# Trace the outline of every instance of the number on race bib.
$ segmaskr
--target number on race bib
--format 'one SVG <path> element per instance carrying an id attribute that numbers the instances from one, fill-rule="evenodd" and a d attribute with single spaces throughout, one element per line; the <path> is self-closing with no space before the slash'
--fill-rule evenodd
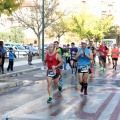
<path id="1" fill-rule="evenodd" d="M 75 59 L 75 54 L 72 54 L 72 59 Z"/>
<path id="2" fill-rule="evenodd" d="M 81 67 L 80 66 L 81 72 L 88 72 L 88 66 L 82 66 Z"/>
<path id="3" fill-rule="evenodd" d="M 55 75 L 54 71 L 50 70 L 48 70 L 48 75 L 46 76 L 51 77 L 55 76 Z"/>

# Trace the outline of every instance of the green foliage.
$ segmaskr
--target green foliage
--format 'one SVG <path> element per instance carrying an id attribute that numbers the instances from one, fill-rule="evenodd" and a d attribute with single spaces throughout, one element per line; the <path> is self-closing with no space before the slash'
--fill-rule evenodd
<path id="1" fill-rule="evenodd" d="M 68 24 L 67 27 L 68 31 L 75 33 L 76 33 L 80 36 L 81 40 L 83 38 L 94 38 L 97 40 L 95 41 L 99 41 L 104 37 L 104 33 L 108 31 L 111 25 L 113 18 L 114 17 L 101 18 L 97 18 L 92 14 L 87 14 L 86 12 L 82 12 L 82 13 L 73 17 L 69 20 L 67 24 Z"/>
<path id="2" fill-rule="evenodd" d="M 9 38 L 10 36 L 10 41 L 17 43 L 19 43 L 23 41 L 25 36 L 21 29 L 16 27 L 12 28 L 11 29 L 10 35 Z"/>
<path id="3" fill-rule="evenodd" d="M 3 12 L 3 14 L 11 15 L 13 11 L 17 10 L 21 4 L 22 4 L 23 0 L 0 0 L 0 16 Z"/>
<path id="4" fill-rule="evenodd" d="M 115 39 L 117 36 L 117 27 L 115 26 L 111 26 L 108 31 L 108 32 L 103 33 L 105 34 L 105 37 L 103 38 L 108 39 Z"/>
<path id="5" fill-rule="evenodd" d="M 58 39 L 60 43 L 60 37 L 64 35 L 67 31 L 66 27 L 66 23 L 65 19 L 61 19 L 57 21 L 52 24 L 51 26 L 47 31 L 46 29 L 46 33 L 50 36 L 48 37 L 54 37 L 58 38 Z"/>
<path id="6" fill-rule="evenodd" d="M 17 43 L 19 43 L 23 41 L 25 36 L 21 29 L 16 27 L 12 28 L 11 28 L 10 32 L 1 32 L 0 35 L 0 39 L 5 41 L 9 41 Z"/>

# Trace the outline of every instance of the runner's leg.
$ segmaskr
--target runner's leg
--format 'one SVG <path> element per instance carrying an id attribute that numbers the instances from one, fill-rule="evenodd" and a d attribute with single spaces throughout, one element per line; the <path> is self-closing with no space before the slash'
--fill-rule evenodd
<path id="1" fill-rule="evenodd" d="M 52 77 L 47 77 L 48 88 L 49 100 L 48 98 L 47 103 L 51 103 L 52 101 Z"/>
<path id="2" fill-rule="evenodd" d="M 52 96 L 52 77 L 47 77 L 48 88 L 48 92 L 49 96 Z"/>
<path id="3" fill-rule="evenodd" d="M 87 86 L 88 86 L 87 82 L 89 73 L 84 73 L 83 78 L 84 82 L 83 80 L 84 91 L 84 95 L 87 95 Z"/>
<path id="4" fill-rule="evenodd" d="M 60 73 L 54 80 L 54 85 L 59 88 L 58 89 L 60 92 L 62 90 L 62 86 L 59 82 L 60 77 Z"/>
<path id="5" fill-rule="evenodd" d="M 79 69 L 78 72 L 78 76 L 79 82 L 81 86 L 81 92 L 83 92 L 84 87 L 83 84 L 84 86 L 83 81 L 83 73 L 79 73 Z"/>

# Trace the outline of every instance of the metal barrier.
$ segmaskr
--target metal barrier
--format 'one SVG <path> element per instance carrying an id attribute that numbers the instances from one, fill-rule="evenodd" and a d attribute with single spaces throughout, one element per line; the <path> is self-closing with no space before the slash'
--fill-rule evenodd
<path id="1" fill-rule="evenodd" d="M 28 52 L 26 51 L 13 51 L 13 54 L 14 52 L 17 58 L 22 58 L 26 56 L 27 56 Z M 7 51 L 7 58 L 9 58 L 9 51 Z"/>

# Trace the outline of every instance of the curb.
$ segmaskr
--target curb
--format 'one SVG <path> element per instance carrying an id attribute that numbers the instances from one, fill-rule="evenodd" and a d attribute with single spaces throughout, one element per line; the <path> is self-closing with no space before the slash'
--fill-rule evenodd
<path id="1" fill-rule="evenodd" d="M 23 81 L 17 80 L 2 80 L 1 78 L 0 83 L 0 93 L 8 92 L 9 90 L 16 87 L 21 86 L 23 85 Z M 19 75 L 20 74 L 25 74 L 23 73 L 28 72 L 38 70 L 41 68 L 39 67 L 35 68 L 29 69 L 24 70 L 11 73 L 7 73 L 7 74 L 0 75 L 0 78 L 10 77 Z"/>
<path id="2" fill-rule="evenodd" d="M 11 77 L 15 75 L 22 74 L 26 72 L 28 72 L 38 70 L 40 69 L 40 67 L 36 67 L 36 68 L 27 69 L 15 72 L 4 74 L 0 75 L 0 78 Z"/>

